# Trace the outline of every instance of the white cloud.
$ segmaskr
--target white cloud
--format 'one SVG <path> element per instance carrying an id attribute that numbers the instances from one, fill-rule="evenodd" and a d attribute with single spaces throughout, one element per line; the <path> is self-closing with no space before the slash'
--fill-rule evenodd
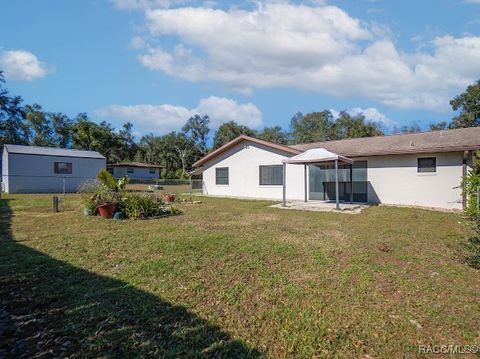
<path id="1" fill-rule="evenodd" d="M 5 78 L 8 80 L 27 81 L 32 81 L 46 76 L 50 71 L 46 65 L 40 61 L 38 59 L 33 53 L 23 50 L 10 50 L 8 51 L 0 51 L 0 70 L 4 71 Z"/>
<path id="2" fill-rule="evenodd" d="M 138 58 L 144 66 L 189 81 L 218 81 L 247 94 L 256 88 L 300 88 L 341 97 L 372 99 L 392 107 L 443 110 L 449 108 L 448 101 L 452 96 L 480 77 L 480 36 L 463 37 L 457 38 L 450 36 L 437 37 L 429 42 L 429 51 L 422 49 L 409 53 L 399 50 L 391 39 L 388 30 L 377 24 L 368 24 L 350 15 L 336 6 L 295 4 L 283 2 L 260 2 L 253 10 L 234 9 L 224 10 L 201 7 L 183 7 L 172 9 L 144 8 L 147 29 L 151 32 L 145 39 L 156 40 L 164 36 L 174 36 L 178 41 L 172 49 L 149 45 Z"/>
<path id="3" fill-rule="evenodd" d="M 373 107 L 363 109 L 358 107 L 354 107 L 347 111 L 351 116 L 359 115 L 363 115 L 367 121 L 376 122 L 374 123 L 380 124 L 389 128 L 395 127 L 396 122 L 392 120 L 382 113 L 377 109 Z"/>
<path id="4" fill-rule="evenodd" d="M 120 105 L 113 105 L 102 108 L 93 113 L 97 116 L 107 118 L 112 118 L 132 122 L 138 130 L 144 133 L 153 132 L 163 134 L 172 131 L 181 129 L 181 128 L 191 116 L 196 114 L 209 116 L 211 121 L 210 125 L 212 129 L 218 128 L 223 122 L 234 121 L 240 124 L 248 126 L 252 128 L 259 128 L 262 124 L 262 113 L 253 103 L 240 104 L 234 100 L 222 97 L 210 96 L 211 97 L 201 99 L 197 107 L 192 110 L 182 106 L 176 106 L 168 104 L 156 105 L 145 104 L 128 106 Z"/>

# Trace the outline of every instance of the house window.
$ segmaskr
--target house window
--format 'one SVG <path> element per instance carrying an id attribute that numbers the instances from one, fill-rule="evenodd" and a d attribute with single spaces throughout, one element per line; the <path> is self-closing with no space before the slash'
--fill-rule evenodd
<path id="1" fill-rule="evenodd" d="M 127 168 L 127 173 L 129 174 L 133 174 L 134 173 L 134 169 L 132 168 Z"/>
<path id="2" fill-rule="evenodd" d="M 72 174 L 72 163 L 66 162 L 54 162 L 54 173 L 57 174 Z"/>
<path id="3" fill-rule="evenodd" d="M 228 185 L 229 183 L 229 169 L 228 167 L 224 167 L 222 168 L 216 168 L 216 185 Z"/>
<path id="4" fill-rule="evenodd" d="M 156 172 L 156 170 L 154 169 L 150 169 L 149 172 L 151 174 L 155 174 Z"/>
<path id="5" fill-rule="evenodd" d="M 259 185 L 283 185 L 283 165 L 272 165 L 268 166 L 262 165 L 259 168 Z"/>
<path id="6" fill-rule="evenodd" d="M 434 157 L 430 157 L 426 158 L 418 158 L 418 161 L 417 172 L 420 173 L 436 172 L 436 158 Z"/>

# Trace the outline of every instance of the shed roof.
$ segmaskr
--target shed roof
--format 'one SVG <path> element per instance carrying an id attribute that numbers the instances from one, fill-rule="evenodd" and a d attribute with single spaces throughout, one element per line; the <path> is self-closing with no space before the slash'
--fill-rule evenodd
<path id="1" fill-rule="evenodd" d="M 158 165 L 150 164 L 138 162 L 122 162 L 120 163 L 119 163 L 108 165 L 108 167 L 128 167 L 147 168 L 156 168 L 160 169 L 164 167 L 160 165 Z"/>
<path id="2" fill-rule="evenodd" d="M 301 151 L 305 151 L 314 148 L 324 148 L 332 152 L 349 157 L 356 157 L 397 154 L 422 153 L 451 152 L 480 149 L 480 127 L 467 128 L 426 132 L 407 134 L 401 134 L 340 140 L 291 145 L 291 147 Z"/>
<path id="3" fill-rule="evenodd" d="M 281 162 L 292 164 L 314 164 L 318 163 L 334 161 L 336 160 L 347 163 L 354 163 L 351 159 L 331 152 L 325 149 L 321 148 L 313 148 L 315 149 L 310 149 L 302 153 L 297 155 L 290 158 L 285 159 Z"/>
<path id="4" fill-rule="evenodd" d="M 4 147 L 8 153 L 31 155 L 51 156 L 64 157 L 88 158 L 97 159 L 105 159 L 105 157 L 96 151 L 89 151 L 68 149 L 51 147 L 29 146 L 17 145 L 5 144 Z"/>

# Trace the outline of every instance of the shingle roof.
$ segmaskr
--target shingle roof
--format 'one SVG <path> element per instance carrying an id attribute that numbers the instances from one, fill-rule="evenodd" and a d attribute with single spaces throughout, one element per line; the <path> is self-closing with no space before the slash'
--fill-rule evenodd
<path id="1" fill-rule="evenodd" d="M 120 162 L 122 163 L 118 163 L 109 165 L 109 167 L 128 167 L 147 168 L 163 168 L 163 166 L 159 165 L 150 164 L 138 162 Z"/>
<path id="2" fill-rule="evenodd" d="M 94 151 L 88 151 L 67 149 L 50 147 L 29 146 L 4 144 L 4 146 L 9 154 L 10 153 L 32 155 L 54 156 L 63 157 L 92 158 L 97 159 L 105 159 L 105 157 L 98 152 Z"/>
<path id="3" fill-rule="evenodd" d="M 302 151 L 314 148 L 323 148 L 340 155 L 348 157 L 358 157 L 379 155 L 420 153 L 451 152 L 480 149 L 480 128 L 475 127 L 471 128 L 467 128 L 408 134 L 400 134 L 394 135 L 349 139 L 302 144 L 292 145 L 289 147 Z"/>

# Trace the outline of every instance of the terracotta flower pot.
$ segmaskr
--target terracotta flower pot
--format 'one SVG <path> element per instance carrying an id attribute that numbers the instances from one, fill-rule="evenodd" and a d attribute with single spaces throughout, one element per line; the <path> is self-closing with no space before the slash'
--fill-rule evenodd
<path id="1" fill-rule="evenodd" d="M 105 204 L 98 207 L 98 210 L 101 217 L 106 218 L 112 218 L 113 214 L 117 209 L 117 203 L 107 203 L 109 204 Z"/>
<path id="2" fill-rule="evenodd" d="M 165 196 L 165 200 L 167 203 L 171 203 L 175 201 L 176 195 L 174 194 L 166 194 Z"/>

